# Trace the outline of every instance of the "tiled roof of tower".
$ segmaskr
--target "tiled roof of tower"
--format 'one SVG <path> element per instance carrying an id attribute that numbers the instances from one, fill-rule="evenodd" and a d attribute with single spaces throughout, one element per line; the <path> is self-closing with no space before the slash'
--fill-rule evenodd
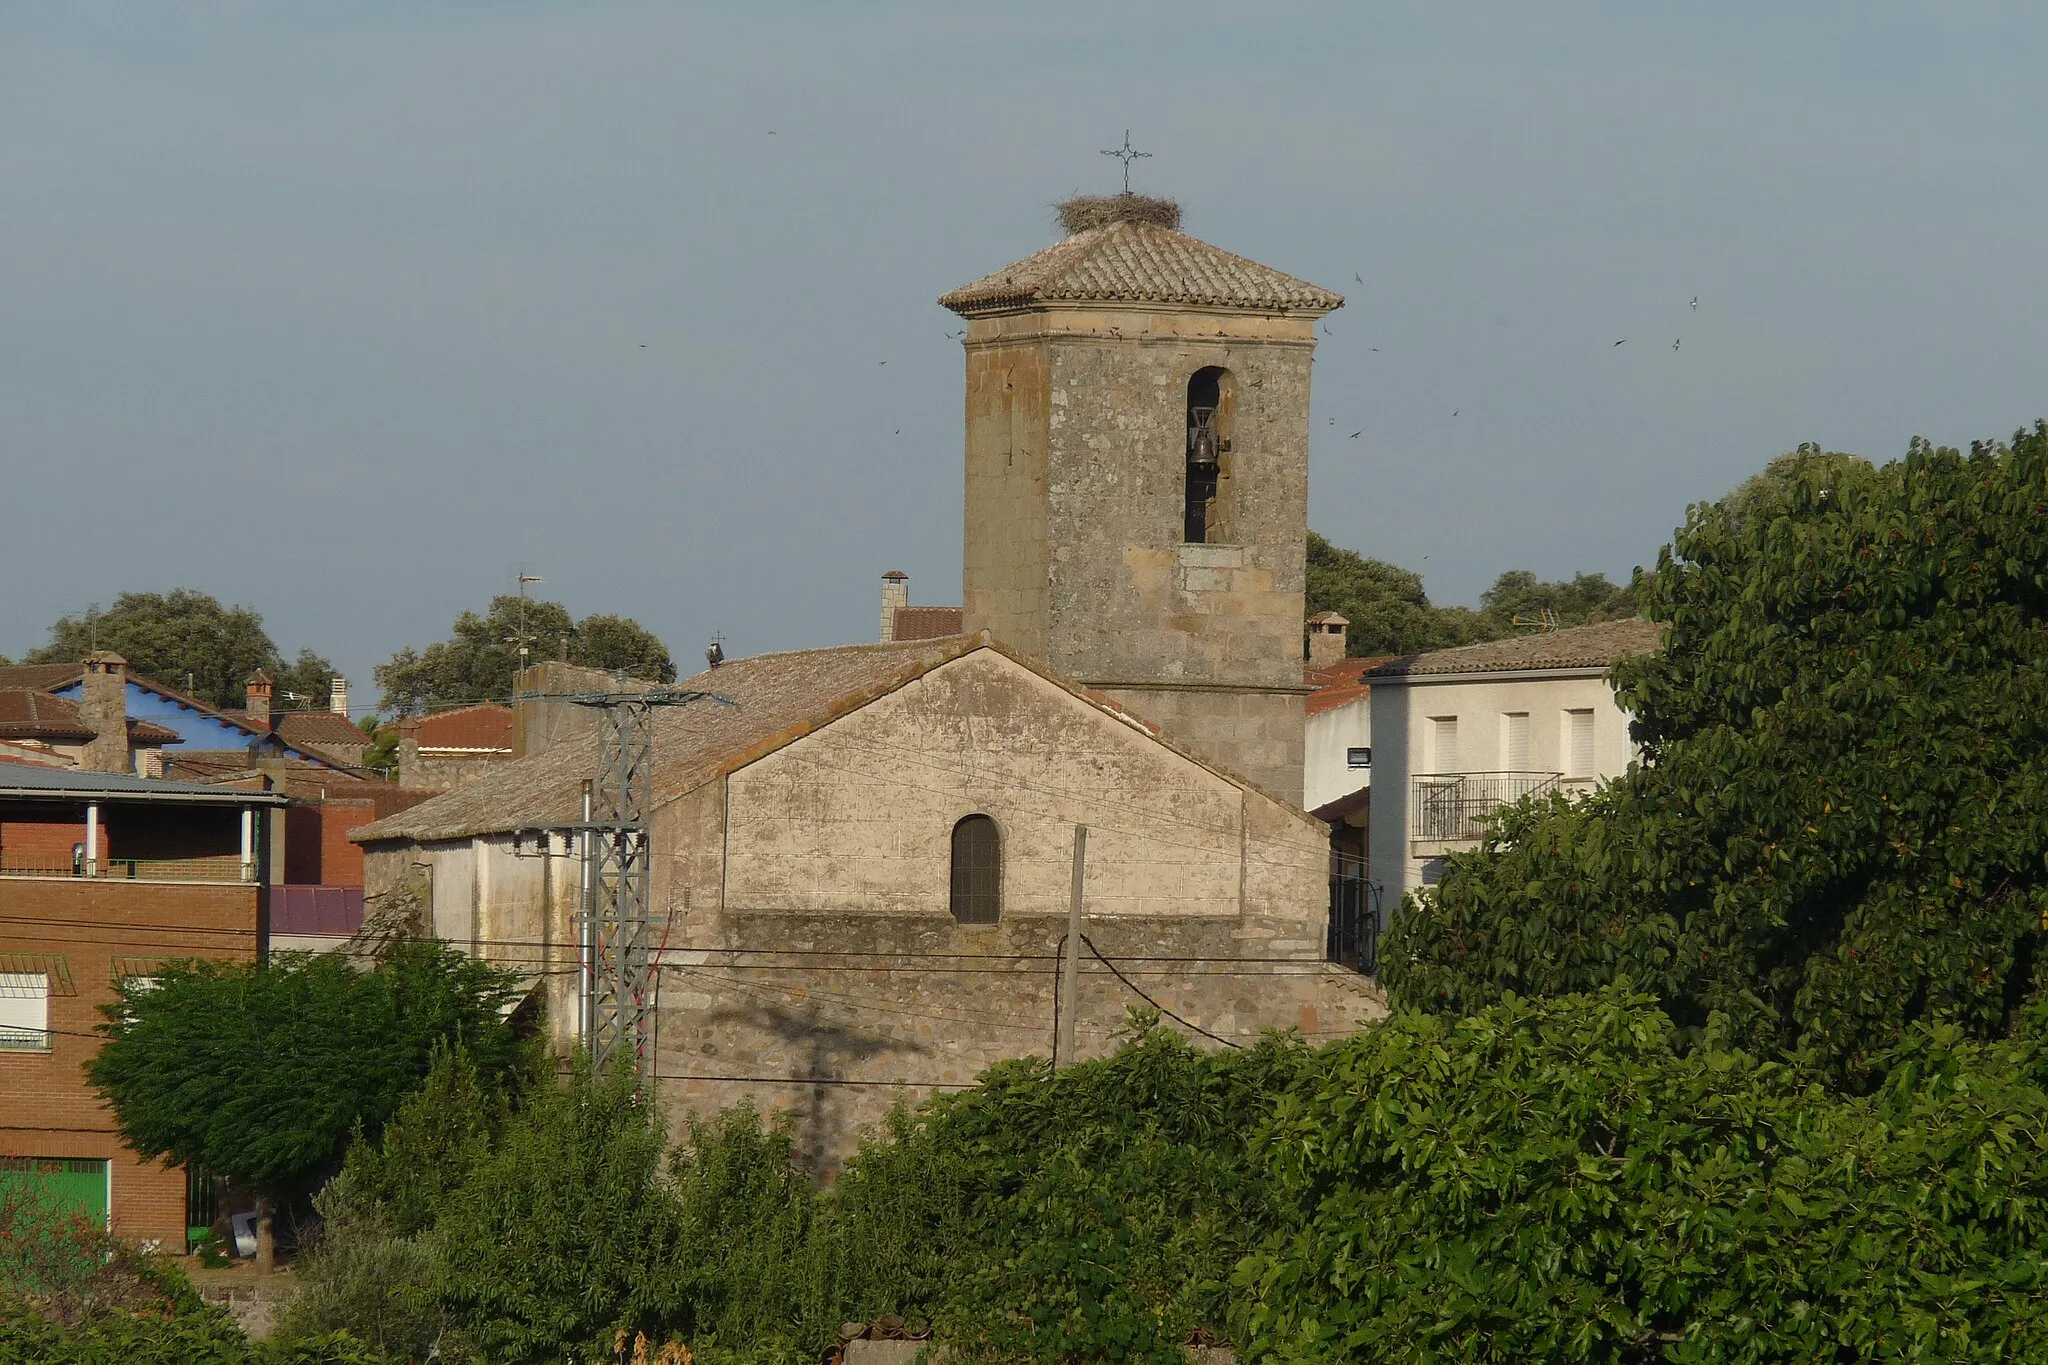
<path id="1" fill-rule="evenodd" d="M 1048 302 L 1132 302 L 1322 314 L 1343 306 L 1344 297 L 1178 231 L 1152 223 L 1121 221 L 1076 234 L 1027 258 L 940 296 L 939 304 L 961 314 L 971 314 Z"/>
<path id="2" fill-rule="evenodd" d="M 1551 669 L 1605 667 L 1624 657 L 1653 652 L 1661 647 L 1662 625 L 1635 617 L 1442 650 L 1391 660 L 1363 677 L 1365 683 L 1412 675 L 1531 671 Z"/>
<path id="3" fill-rule="evenodd" d="M 735 659 L 677 684 L 680 688 L 717 693 L 731 704 L 708 700 L 656 710 L 654 800 L 658 806 L 866 703 L 978 645 L 980 636 L 948 639 L 799 651 Z M 352 831 L 349 838 L 364 843 L 387 839 L 440 840 L 521 829 L 557 827 L 579 819 L 582 781 L 595 773 L 596 743 L 566 741 L 526 757 L 498 764 L 480 776 L 413 809 Z"/>

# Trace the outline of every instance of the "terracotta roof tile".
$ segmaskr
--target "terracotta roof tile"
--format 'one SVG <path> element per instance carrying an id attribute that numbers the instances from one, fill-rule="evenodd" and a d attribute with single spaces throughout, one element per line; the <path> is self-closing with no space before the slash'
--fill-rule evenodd
<path id="1" fill-rule="evenodd" d="M 418 720 L 417 739 L 422 749 L 500 750 L 509 753 L 514 745 L 514 716 L 511 707 L 496 703 L 482 703 L 427 715 Z"/>
<path id="2" fill-rule="evenodd" d="M 1528 671 L 1564 668 L 1605 668 L 1621 658 L 1661 649 L 1663 626 L 1636 617 L 1460 647 L 1391 660 L 1367 676 L 1367 680 L 1416 675 Z"/>
<path id="3" fill-rule="evenodd" d="M 964 632 L 964 608 L 936 606 L 903 606 L 896 608 L 893 625 L 893 639 L 898 642 L 911 642 L 950 637 Z"/>
<path id="4" fill-rule="evenodd" d="M 0 689 L 29 688 L 41 691 L 48 691 L 79 679 L 83 674 L 83 664 L 75 663 L 0 666 Z"/>
<path id="5" fill-rule="evenodd" d="M 360 729 L 345 717 L 329 711 L 308 711 L 272 713 L 273 731 L 286 743 L 294 747 L 305 745 L 323 749 L 360 750 L 368 745 L 368 739 Z"/>
<path id="6" fill-rule="evenodd" d="M 0 737 L 71 741 L 90 741 L 97 733 L 85 723 L 77 703 L 70 699 L 29 687 L 0 688 Z M 129 742 L 146 746 L 179 743 L 181 738 L 177 732 L 146 720 L 131 718 L 127 722 Z"/>
<path id="7" fill-rule="evenodd" d="M 1031 256 L 941 296 L 940 304 L 963 315 L 1050 302 L 1137 302 L 1322 314 L 1343 306 L 1342 296 L 1169 228 L 1150 223 L 1122 221 L 1076 234 Z"/>
<path id="8" fill-rule="evenodd" d="M 1347 658 L 1335 664 L 1305 668 L 1304 681 L 1315 689 L 1305 700 L 1305 715 L 1313 716 L 1368 697 L 1371 690 L 1363 675 L 1390 661 L 1391 656 Z"/>
<path id="9" fill-rule="evenodd" d="M 29 687 L 16 686 L 0 689 L 0 736 L 11 738 L 35 738 L 51 740 L 89 741 L 95 737 L 96 731 L 84 723 L 75 702 Z"/>

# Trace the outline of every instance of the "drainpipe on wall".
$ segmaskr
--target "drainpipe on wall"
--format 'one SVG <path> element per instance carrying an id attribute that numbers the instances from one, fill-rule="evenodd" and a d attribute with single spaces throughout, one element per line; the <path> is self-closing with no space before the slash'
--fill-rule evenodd
<path id="1" fill-rule="evenodd" d="M 87 804 L 84 876 L 95 877 L 99 874 L 100 807 L 96 801 Z"/>

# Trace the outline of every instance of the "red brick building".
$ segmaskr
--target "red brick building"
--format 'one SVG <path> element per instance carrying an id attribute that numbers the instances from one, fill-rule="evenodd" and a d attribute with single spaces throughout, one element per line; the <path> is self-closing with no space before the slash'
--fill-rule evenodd
<path id="1" fill-rule="evenodd" d="M 110 1114 L 84 1080 L 83 1067 L 100 1045 L 95 1030 L 122 977 L 148 977 L 167 959 L 194 957 L 252 961 L 267 951 L 269 894 L 282 794 L 0 763 L 0 1170 L 30 1173 L 59 1195 L 105 1217 L 115 1234 L 181 1253 L 187 1246 L 187 1174 L 138 1159 L 122 1145 Z"/>

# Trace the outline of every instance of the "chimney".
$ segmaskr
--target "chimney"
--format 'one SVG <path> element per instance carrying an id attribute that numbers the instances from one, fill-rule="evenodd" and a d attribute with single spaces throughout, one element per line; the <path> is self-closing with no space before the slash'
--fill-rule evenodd
<path id="1" fill-rule="evenodd" d="M 128 738 L 126 704 L 126 660 L 116 652 L 94 652 L 83 663 L 83 689 L 80 707 L 80 719 L 95 732 L 94 738 L 85 745 L 80 760 L 80 767 L 88 771 L 125 774 L 131 766 Z"/>
<path id="2" fill-rule="evenodd" d="M 895 637 L 895 622 L 897 610 L 908 605 L 908 575 L 900 570 L 890 570 L 884 574 L 881 596 L 880 627 L 879 641 L 885 643 L 892 642 Z"/>
<path id="3" fill-rule="evenodd" d="M 1324 667 L 1342 662 L 1347 653 L 1347 639 L 1348 619 L 1334 612 L 1323 612 L 1309 618 L 1307 625 L 1308 663 L 1310 667 Z"/>
<path id="4" fill-rule="evenodd" d="M 400 787 L 415 787 L 425 785 L 427 780 L 419 767 L 419 738 L 420 720 L 416 718 L 403 718 L 398 723 L 399 738 L 397 748 L 397 782 Z"/>
<path id="5" fill-rule="evenodd" d="M 330 686 L 329 711 L 346 719 L 349 715 L 348 696 L 348 683 L 345 677 L 337 676 L 331 679 Z"/>
<path id="6" fill-rule="evenodd" d="M 247 719 L 259 727 L 266 730 L 270 727 L 273 681 L 265 671 L 260 668 L 246 680 L 246 701 L 245 712 Z"/>

